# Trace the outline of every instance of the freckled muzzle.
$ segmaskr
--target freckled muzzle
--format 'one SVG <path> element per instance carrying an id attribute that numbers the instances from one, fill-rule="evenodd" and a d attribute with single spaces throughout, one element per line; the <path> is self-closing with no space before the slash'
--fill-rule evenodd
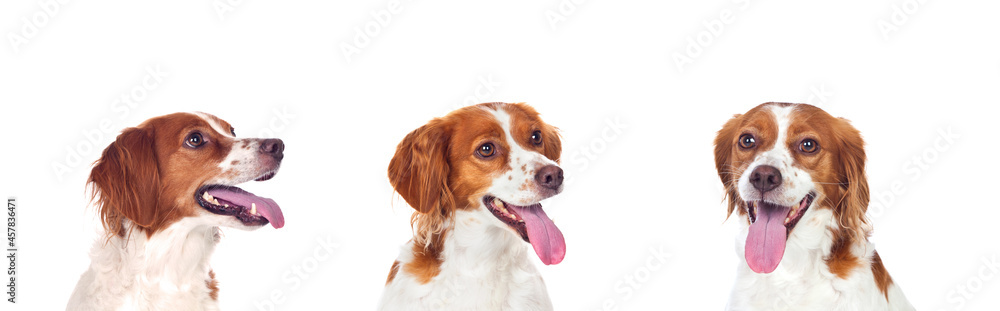
<path id="1" fill-rule="evenodd" d="M 245 225 L 251 227 L 262 226 L 269 223 L 276 229 L 284 226 L 283 212 L 273 199 L 261 197 L 233 185 L 205 185 L 195 192 L 195 199 L 201 207 L 210 212 L 218 215 L 233 216 Z M 252 180 L 258 181 L 265 181 L 274 177 L 283 157 L 284 143 L 279 139 L 260 139 L 257 146 L 258 157 L 267 160 L 262 165 L 269 168 L 259 176 Z"/>

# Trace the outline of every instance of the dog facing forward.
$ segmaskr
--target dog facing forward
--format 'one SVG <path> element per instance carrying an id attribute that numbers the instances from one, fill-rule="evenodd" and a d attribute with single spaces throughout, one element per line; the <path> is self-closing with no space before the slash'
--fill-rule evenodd
<path id="1" fill-rule="evenodd" d="M 715 142 L 715 159 L 717 171 L 727 192 L 729 215 L 735 210 L 743 227 L 737 239 L 737 251 L 742 260 L 728 306 L 728 310 L 914 310 L 889 275 L 873 245 L 867 239 L 871 230 L 865 214 L 869 201 L 869 191 L 865 171 L 866 158 L 860 133 L 845 120 L 831 116 L 819 108 L 805 104 L 765 103 L 729 120 L 718 133 Z"/>

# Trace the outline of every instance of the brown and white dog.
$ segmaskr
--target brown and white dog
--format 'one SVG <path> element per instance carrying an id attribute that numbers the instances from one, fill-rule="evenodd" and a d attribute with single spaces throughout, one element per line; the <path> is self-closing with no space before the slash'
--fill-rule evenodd
<path id="1" fill-rule="evenodd" d="M 404 247 L 391 268 L 379 309 L 384 310 L 551 310 L 552 306 L 542 279 L 529 257 L 524 242 L 530 243 L 539 259 L 546 265 L 557 264 L 565 257 L 565 243 L 562 234 L 543 210 L 540 201 L 560 193 L 563 188 L 563 171 L 558 165 L 562 145 L 556 128 L 543 122 L 535 110 L 524 104 L 487 103 L 459 109 L 442 118 L 437 118 L 408 134 L 398 146 L 388 170 L 389 179 L 396 191 L 416 210 L 411 218 L 415 236 Z"/>
<path id="2" fill-rule="evenodd" d="M 729 213 L 736 211 L 743 228 L 737 239 L 737 252 L 742 260 L 728 306 L 728 310 L 914 310 L 897 285 L 892 281 L 873 245 L 867 239 L 872 230 L 865 215 L 869 200 L 869 191 L 865 171 L 866 158 L 860 133 L 845 120 L 833 117 L 817 107 L 805 104 L 765 103 L 729 120 L 718 133 L 715 142 L 715 159 L 717 171 L 726 190 Z"/>
<path id="3" fill-rule="evenodd" d="M 225 121 L 206 113 L 177 113 L 149 119 L 136 127 L 126 129 L 105 150 L 92 169 L 89 181 L 106 234 L 92 249 L 90 267 L 81 277 L 68 303 L 67 310 L 217 310 L 217 283 L 209 264 L 209 258 L 220 238 L 219 225 L 253 231 L 269 223 L 277 229 L 285 225 L 282 212 L 273 200 L 254 195 L 234 186 L 245 182 L 268 180 L 276 174 L 283 156 L 284 145 L 280 139 L 236 138 L 234 128 Z"/>

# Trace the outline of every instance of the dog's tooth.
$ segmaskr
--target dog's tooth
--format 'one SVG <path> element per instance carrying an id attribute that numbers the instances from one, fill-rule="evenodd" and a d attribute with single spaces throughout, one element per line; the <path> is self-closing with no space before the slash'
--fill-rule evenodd
<path id="1" fill-rule="evenodd" d="M 215 198 L 212 195 L 207 192 L 204 192 L 202 198 L 206 200 L 207 201 L 211 201 Z"/>
<path id="2" fill-rule="evenodd" d="M 228 204 L 224 204 L 223 203 L 224 207 L 229 207 L 229 205 Z"/>
<path id="3" fill-rule="evenodd" d="M 216 205 L 220 205 L 220 204 L 217 199 L 213 198 L 212 201 L 212 203 Z"/>
<path id="4" fill-rule="evenodd" d="M 256 207 L 255 203 L 251 203 L 251 209 L 250 213 L 253 215 L 254 215 L 258 214 L 256 212 Z"/>

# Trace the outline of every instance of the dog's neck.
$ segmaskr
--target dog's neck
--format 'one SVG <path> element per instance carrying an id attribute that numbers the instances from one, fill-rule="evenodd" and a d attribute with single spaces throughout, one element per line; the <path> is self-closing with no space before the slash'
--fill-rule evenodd
<path id="1" fill-rule="evenodd" d="M 483 280 L 483 282 L 473 282 L 486 285 L 485 287 L 507 285 L 512 283 L 504 281 L 516 274 L 528 271 L 535 273 L 536 269 L 531 263 L 528 252 L 527 244 L 518 236 L 507 229 L 499 227 L 493 224 L 494 220 L 489 218 L 494 216 L 474 211 L 460 211 L 455 212 L 450 232 L 445 233 L 440 256 L 442 262 L 440 276 L 445 280 L 470 278 Z M 509 289 L 503 288 L 484 288 L 480 290 L 492 291 L 500 296 Z"/>
<path id="2" fill-rule="evenodd" d="M 454 234 L 447 235 L 444 241 L 443 259 L 463 261 L 470 260 L 479 266 L 485 263 L 500 263 L 505 261 L 522 260 L 528 260 L 526 243 L 518 236 L 507 229 L 491 224 L 495 221 L 489 218 L 494 216 L 474 211 L 456 211 L 453 228 Z M 494 258 L 500 260 L 476 260 L 481 258 Z"/>
<path id="3" fill-rule="evenodd" d="M 111 270 L 94 269 L 100 273 L 115 273 L 123 281 L 145 280 L 152 283 L 168 284 L 183 288 L 194 283 L 202 285 L 209 272 L 209 260 L 219 239 L 219 227 L 205 225 L 190 219 L 183 219 L 149 235 L 127 222 L 124 236 L 116 235 L 107 240 L 98 240 L 92 252 L 92 265 L 107 265 L 121 267 L 123 269 Z"/>

